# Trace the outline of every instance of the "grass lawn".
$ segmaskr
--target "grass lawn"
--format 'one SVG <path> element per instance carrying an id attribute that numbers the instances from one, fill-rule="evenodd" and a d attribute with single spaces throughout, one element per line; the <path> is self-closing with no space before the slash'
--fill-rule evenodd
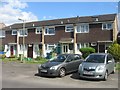
<path id="1" fill-rule="evenodd" d="M 24 61 L 25 63 L 32 64 L 41 64 L 47 62 L 48 60 L 43 58 L 43 59 L 38 60 L 32 59 L 26 59 L 25 57 Z M 19 58 L 5 58 L 1 60 L 3 61 L 1 62 L 7 62 L 5 63 L 10 62 L 21 62 L 19 63 L 24 62 L 17 59 Z"/>
<path id="2" fill-rule="evenodd" d="M 47 59 L 43 58 L 37 60 L 33 59 L 28 59 L 30 58 L 26 59 L 28 58 L 23 59 L 25 60 L 25 63 L 32 64 L 42 64 L 48 61 Z M 19 61 L 18 58 L 5 58 L 1 60 L 3 61 L 1 62 L 20 62 L 21 63 L 20 59 Z M 120 63 L 116 63 L 116 70 L 120 71 Z"/>

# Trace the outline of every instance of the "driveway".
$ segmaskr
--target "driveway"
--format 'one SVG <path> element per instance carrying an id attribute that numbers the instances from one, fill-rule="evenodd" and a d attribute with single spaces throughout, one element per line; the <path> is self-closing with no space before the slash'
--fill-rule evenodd
<path id="1" fill-rule="evenodd" d="M 118 88 L 118 73 L 116 72 L 115 74 L 111 74 L 108 79 L 107 81 L 90 80 L 80 79 L 77 73 L 70 74 L 65 76 L 66 77 L 61 78 L 57 77 L 44 77 L 36 76 L 37 70 L 37 68 L 38 64 L 26 64 L 15 62 L 9 62 L 5 63 L 2 63 L 2 87 L 5 88 Z"/>

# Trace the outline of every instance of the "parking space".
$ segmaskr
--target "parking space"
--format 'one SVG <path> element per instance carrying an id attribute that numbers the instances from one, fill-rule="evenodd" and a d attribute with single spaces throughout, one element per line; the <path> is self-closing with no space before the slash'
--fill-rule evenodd
<path id="1" fill-rule="evenodd" d="M 56 77 L 41 77 L 36 75 L 37 71 L 37 68 L 38 64 L 26 64 L 15 62 L 6 62 L 8 63 L 3 63 L 2 66 L 3 73 L 2 74 L 2 84 L 3 88 L 118 88 L 118 73 L 116 72 L 115 74 L 111 74 L 108 79 L 107 81 L 94 80 L 90 80 L 84 79 L 79 78 L 78 73 L 74 73 L 67 75 L 66 76 L 62 78 Z"/>

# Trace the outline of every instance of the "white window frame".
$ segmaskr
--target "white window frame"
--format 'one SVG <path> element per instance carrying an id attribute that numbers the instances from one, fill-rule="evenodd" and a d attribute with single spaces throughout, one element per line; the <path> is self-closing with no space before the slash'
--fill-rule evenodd
<path id="1" fill-rule="evenodd" d="M 46 44 L 46 50 L 48 50 L 53 51 L 48 47 L 53 46 L 54 49 L 56 46 L 56 44 Z"/>
<path id="2" fill-rule="evenodd" d="M 113 24 L 112 22 L 105 22 L 107 23 L 102 23 L 102 30 L 112 30 L 113 28 Z M 108 24 L 111 24 L 112 26 L 111 28 L 108 28 Z M 104 28 L 104 24 L 106 27 L 107 28 Z"/>
<path id="3" fill-rule="evenodd" d="M 21 37 L 25 36 L 25 38 L 28 34 L 28 30 L 26 28 L 25 30 L 21 29 L 19 31 L 19 36 Z M 25 31 L 26 35 L 21 34 L 21 31 Z"/>
<path id="4" fill-rule="evenodd" d="M 42 27 L 37 27 L 35 31 L 36 34 L 42 34 Z"/>
<path id="5" fill-rule="evenodd" d="M 77 33 L 89 33 L 89 24 L 88 23 L 82 23 L 77 25 Z M 84 30 L 84 31 L 82 31 L 82 26 L 87 26 L 88 27 L 88 30 Z M 80 29 L 79 32 L 78 32 L 78 29 Z M 79 27 L 79 28 L 78 28 Z"/>
<path id="6" fill-rule="evenodd" d="M 17 30 L 12 30 L 12 35 L 17 35 Z M 13 33 L 16 32 L 16 34 Z"/>
<path id="7" fill-rule="evenodd" d="M 1 35 L 0 33 L 0 38 L 5 38 L 6 34 L 5 36 L 5 31 L 1 30 L 0 31 Z"/>
<path id="8" fill-rule="evenodd" d="M 69 24 L 65 26 L 65 32 L 73 32 L 74 30 L 74 25 L 73 24 Z M 70 28 L 71 25 L 73 28 Z"/>
<path id="9" fill-rule="evenodd" d="M 44 34 L 47 35 L 55 35 L 55 27 L 53 26 L 47 26 L 49 27 L 45 27 L 45 31 Z M 54 28 L 54 33 L 52 34 L 49 33 L 49 28 Z M 47 28 L 47 32 L 46 34 L 46 30 Z"/>
<path id="10" fill-rule="evenodd" d="M 78 49 L 83 48 L 89 47 L 89 43 L 78 43 L 77 46 L 78 44 Z M 82 48 L 82 46 L 83 46 L 83 47 Z"/>

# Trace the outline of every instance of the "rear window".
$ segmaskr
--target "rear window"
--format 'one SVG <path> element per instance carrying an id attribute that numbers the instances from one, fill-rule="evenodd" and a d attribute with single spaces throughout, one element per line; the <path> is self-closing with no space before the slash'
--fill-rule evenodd
<path id="1" fill-rule="evenodd" d="M 86 60 L 86 62 L 99 63 L 104 63 L 105 59 L 105 55 L 89 55 Z"/>

